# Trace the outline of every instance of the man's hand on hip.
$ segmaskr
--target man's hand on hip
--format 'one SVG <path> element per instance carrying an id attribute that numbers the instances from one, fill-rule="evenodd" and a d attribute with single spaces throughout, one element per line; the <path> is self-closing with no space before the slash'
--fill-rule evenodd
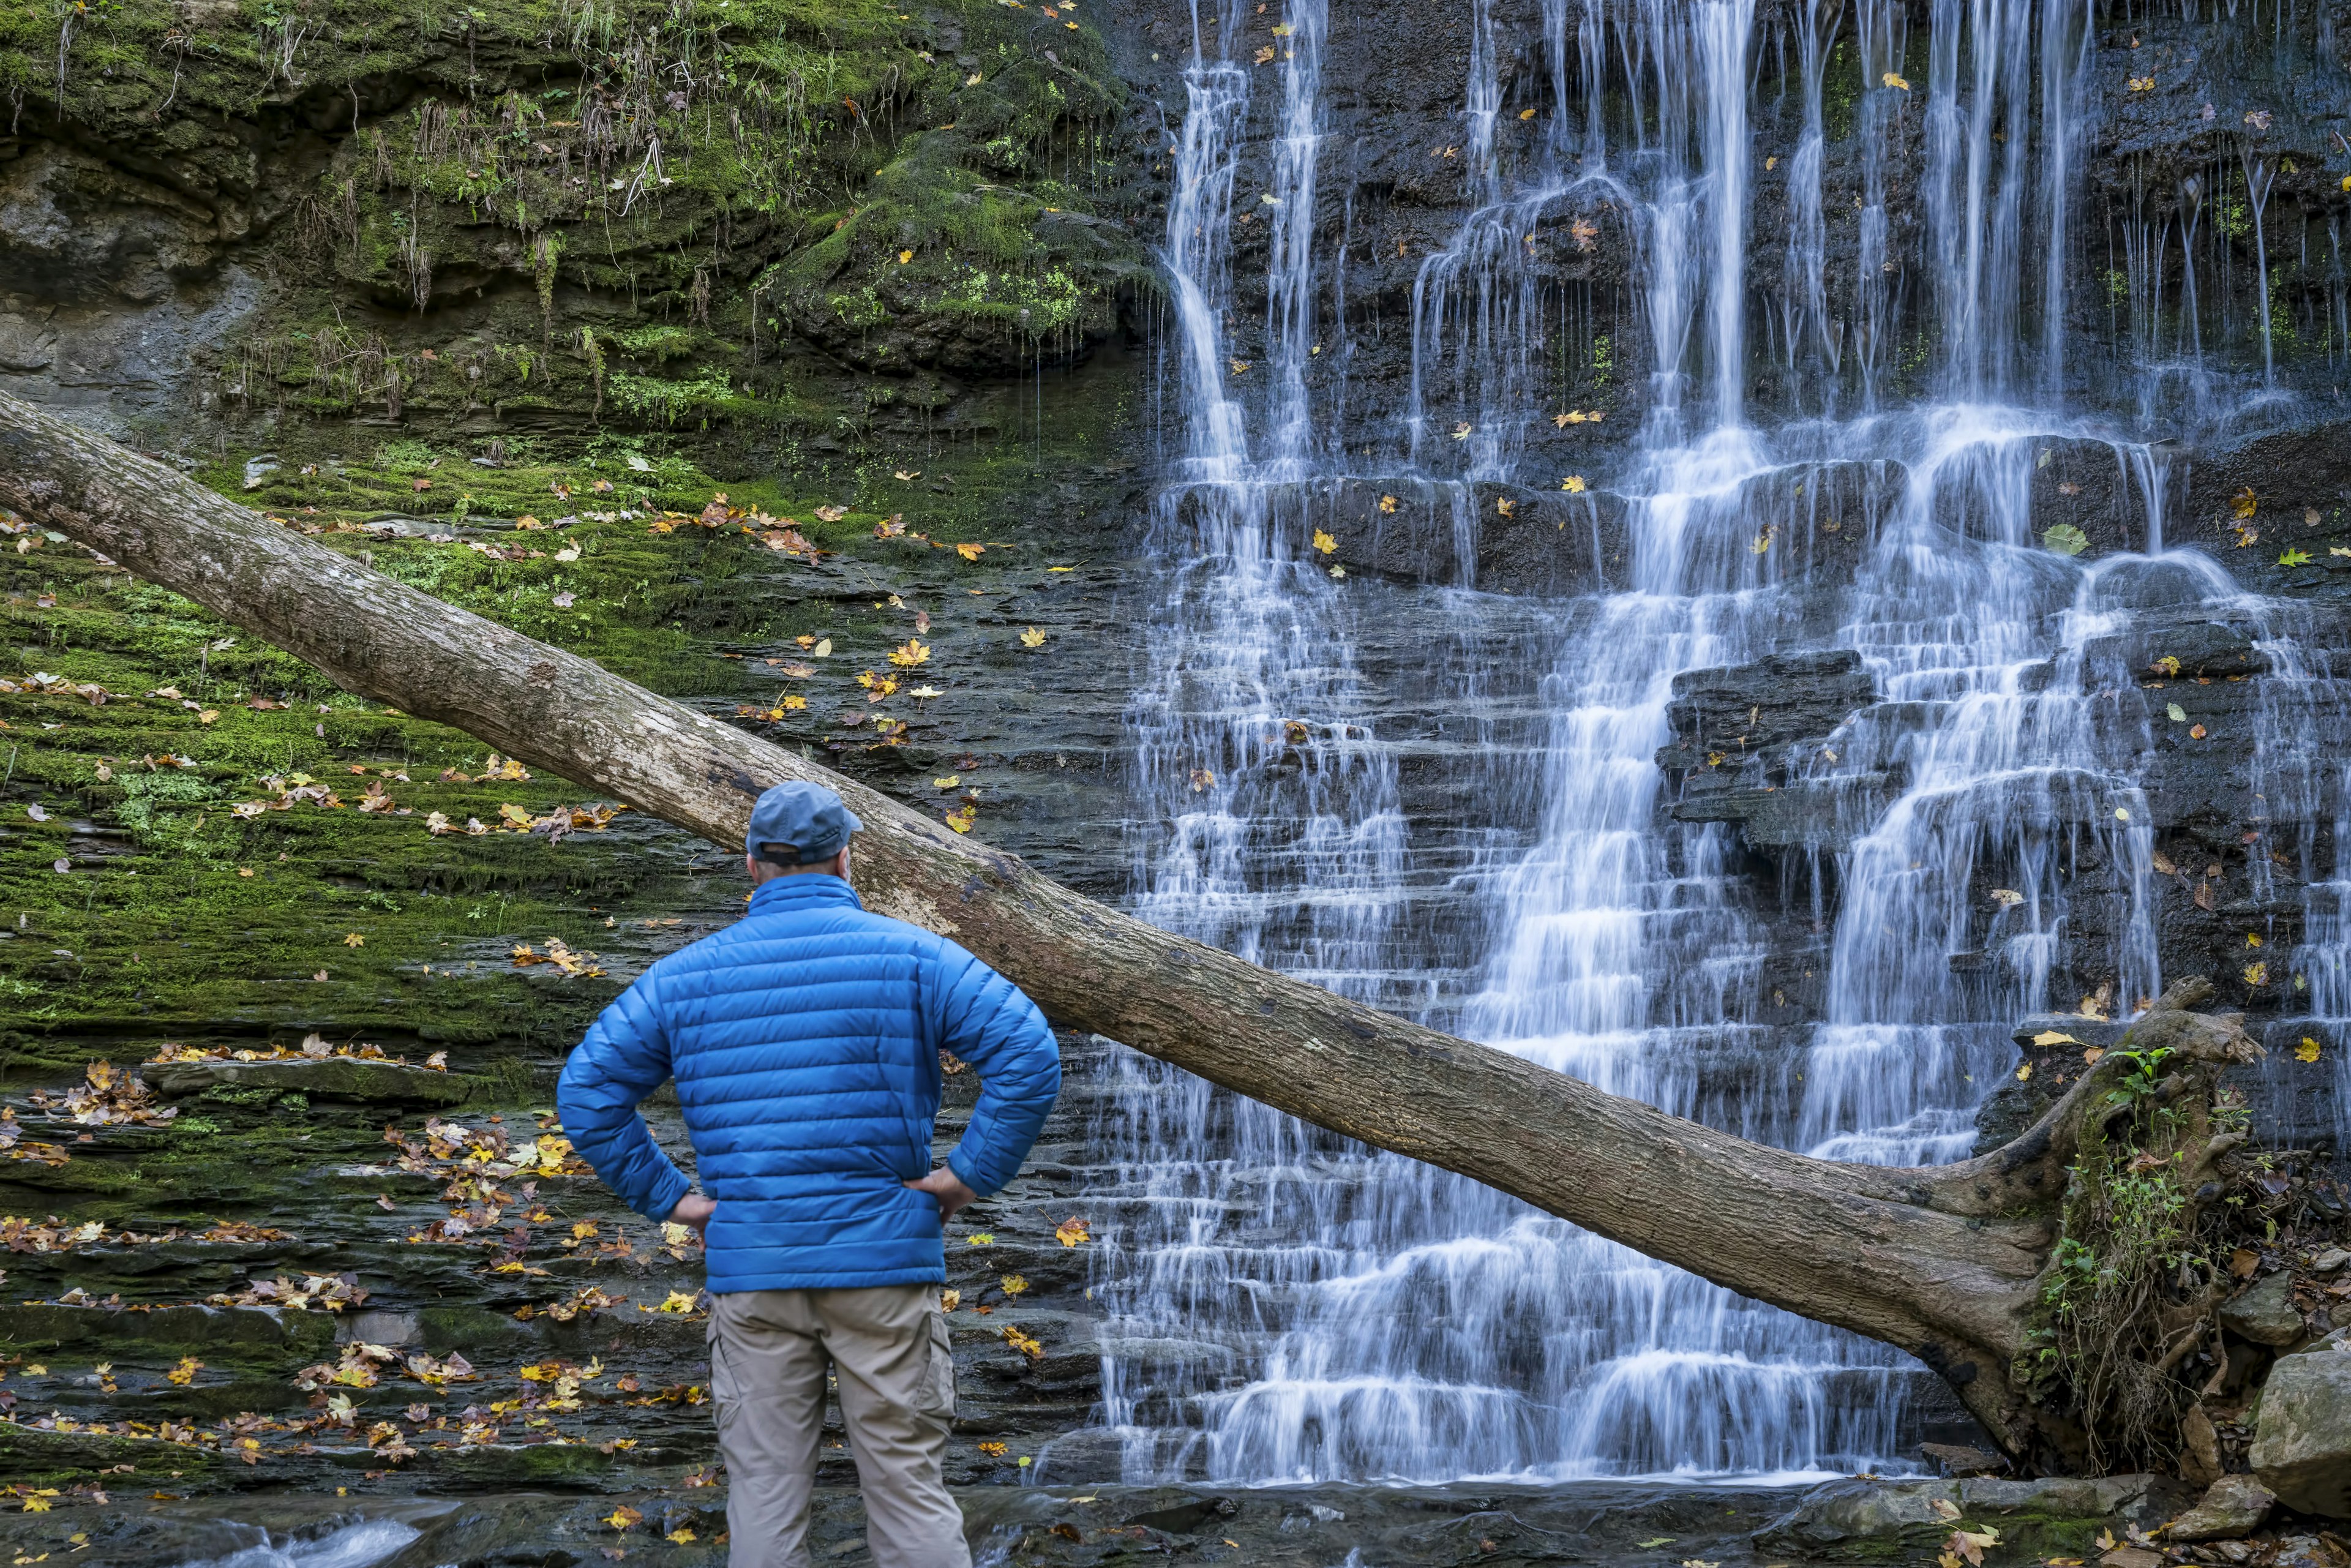
<path id="1" fill-rule="evenodd" d="M 697 1232 L 703 1232 L 716 1211 L 716 1206 L 714 1200 L 699 1193 L 688 1193 L 669 1215 L 669 1221 L 687 1226 Z"/>
<path id="2" fill-rule="evenodd" d="M 922 1179 L 904 1182 L 904 1186 L 934 1195 L 938 1204 L 943 1223 L 951 1219 L 961 1207 L 977 1200 L 978 1195 L 967 1186 L 949 1167 L 941 1166 Z"/>

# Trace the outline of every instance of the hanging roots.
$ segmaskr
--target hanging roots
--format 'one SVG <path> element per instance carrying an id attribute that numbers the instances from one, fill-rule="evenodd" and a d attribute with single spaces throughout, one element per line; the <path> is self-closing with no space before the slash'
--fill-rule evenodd
<path id="1" fill-rule="evenodd" d="M 2199 1392 L 2179 1375 L 2183 1363 L 2211 1333 L 2212 1315 L 2227 1293 L 2227 1256 L 2239 1212 L 2216 1176 L 2221 1158 L 2243 1141 L 2247 1115 L 2241 1099 L 2218 1089 L 2218 1069 L 2226 1062 L 2253 1060 L 2261 1049 L 2241 1033 L 2241 1019 L 2189 1013 L 2186 1006 L 2210 993 L 2206 981 L 2180 984 L 2085 1077 L 2076 1150 L 2064 1206 L 2062 1235 L 2041 1278 L 2040 1322 L 2017 1372 L 2019 1383 L 2078 1423 L 2084 1456 L 2094 1474 L 2130 1466 L 2173 1467 L 2181 1448 L 2181 1425 Z"/>

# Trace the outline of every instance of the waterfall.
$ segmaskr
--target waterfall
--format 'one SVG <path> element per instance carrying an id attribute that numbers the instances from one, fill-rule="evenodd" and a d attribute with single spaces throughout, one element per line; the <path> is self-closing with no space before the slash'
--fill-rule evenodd
<path id="1" fill-rule="evenodd" d="M 2208 558 L 2164 549 L 2167 473 L 2156 449 L 2066 405 L 2065 291 L 2087 17 L 2074 0 L 1936 0 L 1916 87 L 1906 13 L 1886 0 L 1810 8 L 1796 19 L 1792 112 L 1761 108 L 1754 0 L 1543 0 L 1539 41 L 1473 5 L 1459 118 L 1435 155 L 1459 177 L 1467 215 L 1412 276 L 1409 365 L 1384 484 L 1442 498 L 1458 535 L 1458 581 L 1418 590 L 1338 577 L 1311 543 L 1324 508 L 1364 459 L 1333 427 L 1347 267 L 1323 82 L 1340 42 L 1322 0 L 1292 0 L 1269 63 L 1248 68 L 1256 35 L 1196 29 L 1164 259 L 1176 314 L 1165 380 L 1181 390 L 1183 445 L 1149 525 L 1165 582 L 1130 716 L 1137 748 L 1134 907 L 1144 918 L 1710 1124 L 1826 1158 L 1909 1166 L 1964 1156 L 1979 1105 L 2014 1065 L 2013 1020 L 2053 1007 L 2126 1016 L 2159 990 L 2150 728 L 2102 697 L 2135 681 L 2115 649 L 2148 619 L 2212 617 L 2242 596 Z M 1126 1479 L 1262 1481 L 1839 1472 L 1903 1468 L 1948 1395 L 1907 1355 L 1741 1299 L 1456 1176 L 1351 1145 L 1130 1053 L 1100 1128 L 1117 1162 L 1098 1257 L 1107 1427 Z M 1562 309 L 1541 241 L 1605 220 L 1633 259 L 1630 309 L 1646 361 L 1609 416 L 1639 433 L 1605 497 L 1627 543 L 1608 592 L 1539 602 L 1474 591 L 1480 481 L 1551 488 Z M 1759 895 L 1729 826 L 1676 821 L 1658 756 L 1689 673 L 1832 649 L 1858 664 L 1880 697 L 1804 757 L 1712 758 L 1761 788 L 1771 766 L 1826 807 L 1835 831 L 1786 862 L 1778 910 Z M 2110 455 L 2128 549 L 2072 559 L 2037 531 L 2035 482 L 2058 444 Z M 2312 909 L 2315 1007 L 2351 1019 L 2351 870 Z M 1826 204 L 1830 87 L 1847 92 L 1860 170 L 1849 207 Z M 1261 323 L 1242 308 L 1232 258 L 1269 231 Z M 1443 773 L 1441 827 L 1410 812 L 1404 758 Z M 1920 183 L 1926 242 L 1896 251 L 1888 193 Z M 1800 970 L 1819 998 L 1813 1022 L 1764 1022 L 1782 988 Z M 1854 282 L 1832 283 L 1831 225 L 1850 225 Z M 1833 538 L 1856 564 L 1825 583 L 1813 562 Z M 1750 247 L 1778 237 L 1780 264 L 1750 267 Z M 1922 163 L 1897 162 L 1920 115 Z"/>

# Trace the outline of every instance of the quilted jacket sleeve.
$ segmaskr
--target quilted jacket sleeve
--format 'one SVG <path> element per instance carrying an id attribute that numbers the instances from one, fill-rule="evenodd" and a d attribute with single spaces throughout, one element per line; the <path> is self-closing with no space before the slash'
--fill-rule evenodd
<path id="1" fill-rule="evenodd" d="M 959 1179 L 978 1195 L 990 1195 L 1010 1180 L 1025 1159 L 1057 1097 L 1061 1075 L 1057 1043 L 1040 1009 L 1016 987 L 957 945 L 942 941 L 926 991 L 932 1004 L 937 1042 L 980 1074 L 983 1088 L 967 1131 L 946 1163 Z"/>
<path id="2" fill-rule="evenodd" d="M 636 1107 L 671 1074 L 670 1046 L 659 1015 L 656 968 L 639 978 L 603 1011 L 567 1061 L 558 1086 L 559 1118 L 566 1134 L 603 1181 L 633 1209 L 655 1221 L 664 1220 L 692 1186 L 658 1145 Z"/>

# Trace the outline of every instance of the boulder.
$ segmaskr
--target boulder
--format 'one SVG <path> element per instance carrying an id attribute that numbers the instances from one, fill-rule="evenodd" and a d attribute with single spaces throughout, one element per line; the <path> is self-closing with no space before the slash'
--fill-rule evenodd
<path id="1" fill-rule="evenodd" d="M 2222 1306 L 2218 1316 L 2223 1327 L 2245 1339 L 2273 1347 L 2291 1346 L 2305 1336 L 2304 1320 L 2291 1300 L 2293 1279 L 2289 1271 L 2280 1270 L 2262 1277 Z"/>
<path id="2" fill-rule="evenodd" d="M 2338 1334 L 2310 1351 L 2280 1358 L 2272 1370 L 2260 1397 L 2250 1459 L 2253 1476 L 2285 1505 L 2306 1513 L 2351 1518 L 2351 1335 Z"/>
<path id="3" fill-rule="evenodd" d="M 1758 1550 L 1774 1555 L 1831 1561 L 1881 1562 L 1901 1550 L 1931 1555 L 1948 1540 L 1957 1520 L 1999 1527 L 2003 1542 L 2025 1550 L 2059 1550 L 2087 1539 L 2098 1522 L 2116 1520 L 2143 1529 L 2174 1515 L 2191 1495 L 2166 1479 L 2143 1474 L 2093 1479 L 1994 1479 L 1879 1481 L 1857 1478 L 1833 1481 L 1812 1490 L 1754 1537 Z"/>
<path id="4" fill-rule="evenodd" d="M 2227 1474 L 2210 1487 L 2193 1509 L 2171 1522 L 2165 1532 L 2168 1540 L 2176 1542 L 2196 1542 L 2242 1538 L 2262 1525 L 2276 1501 L 2275 1496 L 2253 1476 Z"/>

